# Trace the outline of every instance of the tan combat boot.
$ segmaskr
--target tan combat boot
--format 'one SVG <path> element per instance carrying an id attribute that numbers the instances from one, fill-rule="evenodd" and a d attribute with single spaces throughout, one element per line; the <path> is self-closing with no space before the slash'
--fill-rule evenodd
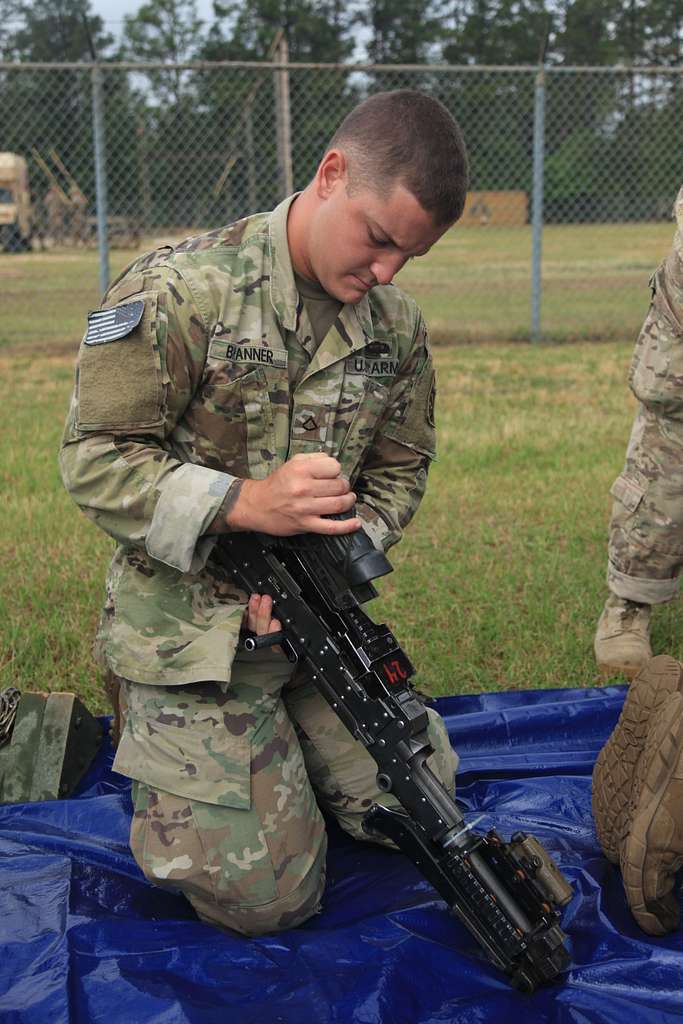
<path id="1" fill-rule="evenodd" d="M 611 594 L 608 599 L 598 622 L 594 643 L 595 656 L 600 674 L 605 678 L 622 675 L 629 679 L 633 678 L 652 656 L 649 634 L 651 609 L 650 605 L 637 603 L 623 599 Z"/>
<path id="2" fill-rule="evenodd" d="M 650 660 L 631 683 L 617 724 L 597 759 L 593 774 L 592 804 L 598 840 L 607 858 L 614 863 L 619 863 L 621 850 L 631 827 L 631 806 L 638 803 L 641 783 L 637 769 L 646 752 L 651 752 L 650 735 L 650 724 L 656 712 L 672 695 L 683 692 L 683 666 L 669 655 L 660 655 Z"/>
<path id="3" fill-rule="evenodd" d="M 678 927 L 680 914 L 678 901 L 672 891 L 676 874 L 683 864 L 683 695 L 676 693 L 666 699 L 651 719 L 642 755 L 637 767 L 631 802 L 628 812 L 630 830 L 621 848 L 620 865 L 628 904 L 637 924 L 650 935 L 662 935 Z"/>

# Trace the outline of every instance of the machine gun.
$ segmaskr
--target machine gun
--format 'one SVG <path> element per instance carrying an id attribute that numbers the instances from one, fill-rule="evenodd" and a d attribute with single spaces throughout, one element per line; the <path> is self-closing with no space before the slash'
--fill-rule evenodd
<path id="1" fill-rule="evenodd" d="M 416 865 L 515 988 L 528 993 L 554 979 L 571 964 L 558 911 L 571 900 L 573 890 L 541 843 L 534 836 L 518 831 L 508 844 L 493 830 L 480 835 L 467 824 L 459 808 L 425 762 L 433 751 L 427 736 L 427 713 L 411 682 L 414 667 L 386 624 L 376 624 L 360 606 L 378 593 L 371 581 L 392 571 L 390 563 L 362 530 L 335 538 L 311 533 L 285 539 L 251 532 L 222 536 L 217 556 L 239 586 L 247 592 L 270 595 L 283 630 L 262 636 L 247 636 L 243 644 L 247 651 L 278 644 L 289 658 L 306 664 L 318 689 L 354 737 L 364 745 L 378 765 L 378 788 L 394 795 L 401 809 L 373 805 L 363 819 L 364 831 L 391 839 Z"/>

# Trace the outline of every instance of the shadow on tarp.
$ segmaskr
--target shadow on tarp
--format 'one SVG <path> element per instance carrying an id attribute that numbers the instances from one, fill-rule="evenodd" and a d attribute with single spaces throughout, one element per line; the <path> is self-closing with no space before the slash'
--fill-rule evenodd
<path id="1" fill-rule="evenodd" d="M 570 942 L 574 965 L 561 982 L 530 997 L 515 993 L 403 855 L 349 839 L 331 822 L 327 886 L 322 913 L 297 930 L 252 940 L 225 934 L 198 921 L 184 898 L 155 888 L 145 881 L 128 851 L 127 838 L 131 808 L 128 781 L 112 772 L 108 738 L 75 797 L 63 802 L 0 806 L 0 1020 L 4 1024 L 125 1024 L 447 1024 L 514 1020 L 615 1024 L 620 1021 L 683 1021 L 683 933 L 652 940 L 638 929 L 627 910 L 618 871 L 601 856 L 591 817 L 591 774 L 596 755 L 614 726 L 624 699 L 624 687 L 497 693 L 436 700 L 461 759 L 457 796 L 466 814 L 483 831 L 494 825 L 507 839 L 517 829 L 532 831 L 546 844 L 576 888 L 562 921 Z"/>

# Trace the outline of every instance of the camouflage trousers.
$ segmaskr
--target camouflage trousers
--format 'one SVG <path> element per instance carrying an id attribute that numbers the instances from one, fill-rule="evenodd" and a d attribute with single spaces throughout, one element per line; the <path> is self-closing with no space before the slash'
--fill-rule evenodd
<path id="1" fill-rule="evenodd" d="M 667 602 L 677 596 L 683 560 L 683 241 L 679 227 L 670 255 L 651 279 L 652 302 L 635 347 L 629 378 L 631 389 L 641 403 L 634 422 L 627 451 L 625 469 L 610 489 L 614 499 L 610 530 L 608 561 L 608 587 L 619 597 L 648 604 Z M 683 205 L 683 190 L 678 199 Z"/>
<path id="2" fill-rule="evenodd" d="M 627 452 L 625 469 L 612 486 L 611 493 L 614 499 L 610 528 L 607 577 L 609 589 L 619 597 L 651 605 L 670 601 L 678 595 L 683 564 L 683 422 L 664 419 L 641 404 L 634 423 Z"/>
<path id="3" fill-rule="evenodd" d="M 249 936 L 295 927 L 319 910 L 325 882 L 326 834 L 321 808 L 332 814 L 350 835 L 367 840 L 360 821 L 372 802 L 395 806 L 395 798 L 377 789 L 375 761 L 351 735 L 303 673 L 295 672 L 282 655 L 266 650 L 235 660 L 230 683 L 205 682 L 182 686 L 153 686 L 122 681 L 121 692 L 125 724 L 113 768 L 133 779 L 134 810 L 130 838 L 132 853 L 148 880 L 185 894 L 202 920 Z M 441 718 L 430 708 L 428 734 L 435 751 L 428 764 L 453 796 L 457 761 Z"/>

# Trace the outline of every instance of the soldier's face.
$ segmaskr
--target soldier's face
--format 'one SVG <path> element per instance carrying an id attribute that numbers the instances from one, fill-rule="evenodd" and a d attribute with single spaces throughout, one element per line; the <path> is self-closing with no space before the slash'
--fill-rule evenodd
<path id="1" fill-rule="evenodd" d="M 331 181 L 311 225 L 308 240 L 308 262 L 313 275 L 330 295 L 345 303 L 357 303 L 369 289 L 378 284 L 388 284 L 410 258 L 424 255 L 445 231 L 444 227 L 435 227 L 432 217 L 403 185 L 396 185 L 387 199 L 366 188 L 349 191 L 346 171 Z"/>

